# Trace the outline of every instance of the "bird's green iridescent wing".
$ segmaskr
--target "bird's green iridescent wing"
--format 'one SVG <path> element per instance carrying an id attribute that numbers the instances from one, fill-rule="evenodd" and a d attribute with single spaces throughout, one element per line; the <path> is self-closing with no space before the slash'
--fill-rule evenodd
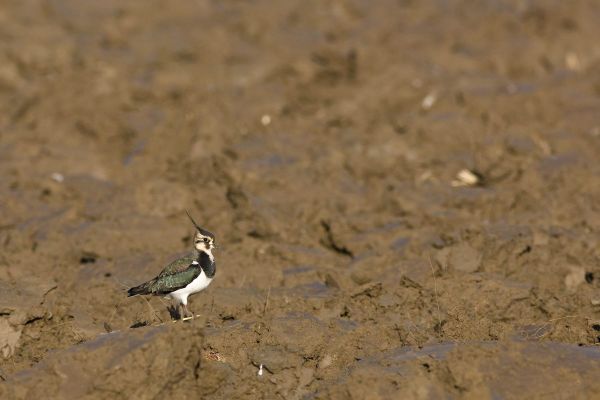
<path id="1" fill-rule="evenodd" d="M 132 296 L 140 294 L 152 294 L 156 295 L 169 293 L 182 288 L 186 286 L 202 273 L 202 269 L 198 263 L 194 263 L 195 259 L 191 253 L 190 255 L 182 257 L 168 264 L 158 276 L 151 280 L 128 290 L 128 295 Z"/>
<path id="2" fill-rule="evenodd" d="M 166 266 L 163 270 L 158 276 L 157 278 L 159 278 L 170 275 L 182 272 L 188 269 L 189 267 L 195 259 L 192 255 L 189 255 L 175 260 Z"/>
<path id="3" fill-rule="evenodd" d="M 155 294 L 166 294 L 185 287 L 201 274 L 202 270 L 198 264 L 193 264 L 189 263 L 187 269 L 167 275 L 163 275 L 156 278 L 152 281 L 150 291 Z"/>

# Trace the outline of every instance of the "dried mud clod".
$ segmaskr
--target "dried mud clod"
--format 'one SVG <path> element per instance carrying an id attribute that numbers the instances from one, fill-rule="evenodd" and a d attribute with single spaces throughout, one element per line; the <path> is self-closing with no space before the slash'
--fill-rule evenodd
<path id="1" fill-rule="evenodd" d="M 322 219 L 321 226 L 324 231 L 324 236 L 321 240 L 322 245 L 331 250 L 341 255 L 348 256 L 346 257 L 354 258 L 354 254 L 350 251 L 348 247 L 339 243 L 339 239 L 335 237 L 330 223 Z"/>
<path id="2" fill-rule="evenodd" d="M 34 379 L 30 376 L 13 379 L 8 392 L 14 394 L 26 387 L 30 393 L 46 391 L 47 396 L 53 397 L 66 392 L 70 396 L 85 396 L 100 392 L 122 392 L 135 394 L 141 396 L 165 394 L 174 395 L 183 395 L 186 387 L 191 390 L 199 383 L 195 370 L 202 367 L 200 357 L 203 340 L 202 331 L 192 324 L 176 327 L 164 326 L 110 333 L 84 343 L 70 351 L 61 353 L 48 357 L 35 368 L 37 375 L 43 379 Z M 92 365 L 102 366 L 102 372 L 96 373 Z M 79 367 L 74 369 L 69 366 L 77 362 Z M 45 388 L 52 381 L 52 389 Z M 128 371 L 125 376 L 122 371 Z"/>

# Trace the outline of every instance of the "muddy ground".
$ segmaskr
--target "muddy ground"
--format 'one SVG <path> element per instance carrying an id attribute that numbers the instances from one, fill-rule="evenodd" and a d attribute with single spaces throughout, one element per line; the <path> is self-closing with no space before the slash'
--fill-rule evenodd
<path id="1" fill-rule="evenodd" d="M 396 398 L 600 398 L 600 114 L 600 4 L 595 0 L 381 1 L 114 1 L 30 0 L 1 2 L 0 11 L 0 377 L 0 398 L 132 399 L 185 398 L 385 399 Z M 191 249 L 192 228 L 185 210 L 218 236 L 217 276 L 210 288 L 191 298 L 190 308 L 201 316 L 190 322 L 171 322 L 165 299 L 126 298 L 126 288 L 155 276 L 166 262 Z"/>

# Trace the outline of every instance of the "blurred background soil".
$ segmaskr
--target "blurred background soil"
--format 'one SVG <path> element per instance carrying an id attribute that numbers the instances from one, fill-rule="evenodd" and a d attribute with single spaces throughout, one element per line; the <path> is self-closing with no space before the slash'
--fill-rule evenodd
<path id="1" fill-rule="evenodd" d="M 5 0 L 0 3 L 0 376 L 0 397 L 24 399 L 284 398 L 600 398 L 600 120 L 600 3 L 594 0 L 380 1 L 147 1 Z M 191 298 L 190 309 L 202 316 L 188 323 L 170 322 L 165 299 L 126 298 L 126 288 L 155 276 L 169 260 L 190 249 L 193 230 L 184 210 L 218 236 L 217 276 L 210 288 Z"/>

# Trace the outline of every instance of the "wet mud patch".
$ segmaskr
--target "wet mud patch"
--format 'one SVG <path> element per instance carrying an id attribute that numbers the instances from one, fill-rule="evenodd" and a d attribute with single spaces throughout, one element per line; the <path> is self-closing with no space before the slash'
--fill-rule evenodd
<path id="1" fill-rule="evenodd" d="M 194 387 L 199 376 L 202 341 L 202 328 L 182 324 L 177 327 L 167 326 L 130 330 L 126 332 L 115 332 L 101 335 L 91 340 L 51 354 L 31 369 L 21 371 L 11 377 L 9 384 L 5 389 L 5 393 L 13 398 L 25 398 L 35 396 L 63 398 L 84 398 L 92 396 L 107 397 L 132 396 L 140 398 L 153 398 L 164 395 L 171 396 L 180 396 L 185 394 L 185 387 Z M 122 379 L 124 374 L 128 375 L 126 379 Z"/>
<path id="2" fill-rule="evenodd" d="M 492 398 L 560 397 L 589 391 L 595 394 L 599 389 L 595 383 L 587 384 L 592 375 L 597 373 L 600 351 L 594 347 L 584 347 L 552 342 L 541 343 L 508 341 L 504 342 L 479 342 L 443 343 L 416 348 L 404 347 L 385 352 L 375 357 L 369 357 L 357 363 L 355 368 L 351 368 L 341 383 L 325 390 L 329 396 L 355 398 L 374 396 L 380 398 L 391 398 L 397 396 L 412 398 L 423 398 L 449 395 L 453 397 L 472 396 Z M 555 368 L 558 364 L 562 365 L 560 372 Z"/>

